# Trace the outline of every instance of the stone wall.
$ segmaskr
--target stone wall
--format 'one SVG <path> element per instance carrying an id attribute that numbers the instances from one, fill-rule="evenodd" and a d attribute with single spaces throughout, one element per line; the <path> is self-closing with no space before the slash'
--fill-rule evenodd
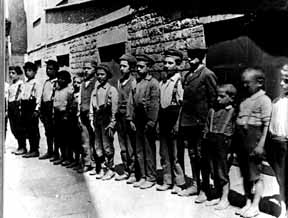
<path id="1" fill-rule="evenodd" d="M 58 42 L 53 43 L 29 54 L 29 59 L 34 61 L 41 59 L 42 63 L 49 59 L 55 59 L 58 55 L 69 54 L 70 70 L 72 74 L 77 74 L 82 72 L 83 62 L 85 58 L 90 57 L 100 60 L 98 48 L 123 42 L 125 42 L 125 50 L 134 54 L 142 53 L 143 52 L 154 56 L 156 63 L 153 68 L 153 73 L 158 79 L 163 67 L 162 63 L 163 51 L 168 48 L 175 48 L 183 50 L 184 54 L 188 44 L 198 41 L 205 45 L 205 38 L 203 24 L 213 20 L 213 18 L 193 18 L 177 17 L 177 19 L 161 15 L 154 11 L 143 9 L 134 12 L 122 22 L 112 22 L 110 25 L 106 24 L 88 32 L 71 37 Z M 184 70 L 188 67 L 184 60 L 182 68 Z M 218 16 L 217 20 L 222 20 Z M 41 66 L 45 67 L 45 63 Z"/>

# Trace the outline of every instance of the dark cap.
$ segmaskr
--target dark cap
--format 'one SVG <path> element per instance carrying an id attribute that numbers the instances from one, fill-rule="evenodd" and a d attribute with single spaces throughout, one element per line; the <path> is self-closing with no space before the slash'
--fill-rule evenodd
<path id="1" fill-rule="evenodd" d="M 174 56 L 179 57 L 182 61 L 183 57 L 183 53 L 179 50 L 171 48 L 164 51 L 164 53 L 165 56 Z"/>
<path id="2" fill-rule="evenodd" d="M 64 79 L 67 83 L 67 84 L 71 82 L 71 76 L 69 72 L 65 70 L 60 70 L 62 71 L 58 71 L 56 74 L 56 77 L 59 78 Z"/>
<path id="3" fill-rule="evenodd" d="M 127 61 L 129 64 L 136 64 L 137 60 L 136 59 L 133 55 L 129 54 L 123 54 L 119 59 L 120 61 L 123 60 Z"/>
<path id="4" fill-rule="evenodd" d="M 110 78 L 112 78 L 112 73 L 110 67 L 108 63 L 101 63 L 95 68 L 97 69 L 101 69 L 105 70 L 106 74 L 107 72 L 107 77 Z"/>
<path id="5" fill-rule="evenodd" d="M 30 62 L 26 62 L 23 67 L 24 70 L 27 71 L 27 69 L 30 69 L 35 72 L 37 71 L 37 67 L 34 63 Z"/>
<path id="6" fill-rule="evenodd" d="M 143 54 L 140 54 L 136 55 L 137 62 L 138 61 L 143 61 L 147 62 L 152 65 L 156 62 L 155 61 L 153 57 L 149 55 Z"/>
<path id="7" fill-rule="evenodd" d="M 59 69 L 59 65 L 57 61 L 49 59 L 50 60 L 46 61 L 46 65 L 51 65 L 56 68 L 57 71 Z"/>
<path id="8" fill-rule="evenodd" d="M 194 59 L 192 58 L 196 58 L 195 57 L 200 59 L 203 60 L 208 49 L 207 48 L 204 44 L 204 43 L 198 40 L 190 42 L 187 46 L 187 53 L 188 57 Z"/>

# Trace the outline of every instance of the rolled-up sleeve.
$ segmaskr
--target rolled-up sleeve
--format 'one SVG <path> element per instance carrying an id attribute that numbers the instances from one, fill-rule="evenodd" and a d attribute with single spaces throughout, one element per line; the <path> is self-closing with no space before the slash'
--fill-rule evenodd
<path id="1" fill-rule="evenodd" d="M 115 87 L 111 87 L 109 95 L 111 100 L 111 116 L 110 123 L 109 125 L 113 128 L 115 127 L 116 123 L 116 117 L 115 117 L 118 110 L 118 92 L 116 88 Z"/>
<path id="2" fill-rule="evenodd" d="M 261 114 L 261 118 L 264 126 L 268 127 L 270 122 L 271 115 L 272 109 L 272 103 L 269 97 L 268 96 L 264 96 L 262 100 L 262 105 L 261 110 L 262 108 Z"/>

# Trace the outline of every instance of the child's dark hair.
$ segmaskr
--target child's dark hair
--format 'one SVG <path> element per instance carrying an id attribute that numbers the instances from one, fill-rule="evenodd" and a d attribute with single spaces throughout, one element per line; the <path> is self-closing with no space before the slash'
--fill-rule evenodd
<path id="1" fill-rule="evenodd" d="M 218 85 L 218 89 L 222 89 L 226 91 L 224 92 L 230 97 L 233 99 L 235 99 L 235 98 L 237 94 L 237 90 L 233 84 L 224 84 L 219 86 Z"/>
<path id="2" fill-rule="evenodd" d="M 59 79 L 60 78 L 65 80 L 68 85 L 71 81 L 71 76 L 69 72 L 64 70 L 61 71 L 58 71 L 56 75 L 57 78 Z"/>
<path id="3" fill-rule="evenodd" d="M 252 72 L 254 73 L 254 77 L 255 81 L 256 81 L 262 85 L 263 88 L 265 84 L 265 75 L 263 69 L 260 67 L 248 67 L 250 68 L 246 68 L 243 73 L 244 74 L 246 72 Z"/>
<path id="4" fill-rule="evenodd" d="M 17 75 L 23 75 L 23 72 L 20 66 L 9 66 L 9 70 L 14 70 L 15 71 Z"/>

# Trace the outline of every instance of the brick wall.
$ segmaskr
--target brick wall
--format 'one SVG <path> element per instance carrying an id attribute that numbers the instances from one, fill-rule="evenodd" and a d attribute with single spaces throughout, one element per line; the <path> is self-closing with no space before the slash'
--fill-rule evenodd
<path id="1" fill-rule="evenodd" d="M 33 52 L 29 54 L 29 58 L 32 60 L 42 59 L 42 63 L 51 58 L 55 59 L 57 55 L 70 54 L 70 70 L 72 74 L 77 74 L 82 72 L 83 60 L 88 57 L 95 57 L 95 59 L 100 60 L 98 49 L 103 46 L 111 45 L 116 43 L 125 42 L 127 52 L 131 52 L 133 54 L 137 54 L 143 52 L 154 56 L 156 63 L 153 68 L 153 73 L 158 79 L 163 67 L 162 63 L 163 53 L 164 50 L 171 47 L 185 51 L 188 43 L 194 43 L 195 41 L 199 41 L 205 45 L 205 40 L 203 24 L 205 22 L 213 21 L 213 17 L 204 19 L 200 18 L 186 18 L 181 16 L 176 19 L 163 16 L 155 12 L 144 9 L 137 11 L 128 19 L 124 22 L 112 25 L 105 25 L 105 28 L 96 27 L 95 32 L 91 31 L 88 33 L 73 37 L 54 44 Z M 184 60 L 182 67 L 183 71 L 187 69 L 187 64 Z M 218 16 L 217 20 L 222 20 Z"/>
<path id="2" fill-rule="evenodd" d="M 141 53 L 145 53 L 153 56 L 156 62 L 153 68 L 153 73 L 158 78 L 163 67 L 162 60 L 163 62 L 163 51 L 169 48 L 174 48 L 182 50 L 185 55 L 185 49 L 187 48 L 187 44 L 193 43 L 196 41 L 200 41 L 204 46 L 205 44 L 204 30 L 202 23 L 200 23 L 198 18 L 186 18 L 172 19 L 164 16 L 160 16 L 155 12 L 139 12 L 139 14 L 135 14 L 135 16 L 128 25 L 129 26 L 128 31 L 129 39 L 131 48 L 131 52 L 135 54 Z M 184 60 L 182 67 L 184 71 L 187 67 L 186 62 Z"/>

